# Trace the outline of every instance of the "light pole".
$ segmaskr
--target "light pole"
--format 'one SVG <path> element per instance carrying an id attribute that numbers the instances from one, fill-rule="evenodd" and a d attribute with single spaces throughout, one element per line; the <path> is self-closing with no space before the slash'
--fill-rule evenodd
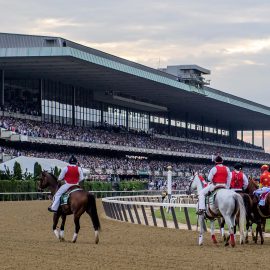
<path id="1" fill-rule="evenodd" d="M 169 166 L 166 168 L 168 169 L 167 174 L 167 190 L 169 202 L 170 202 L 171 198 L 172 188 L 172 168 L 173 167 Z"/>

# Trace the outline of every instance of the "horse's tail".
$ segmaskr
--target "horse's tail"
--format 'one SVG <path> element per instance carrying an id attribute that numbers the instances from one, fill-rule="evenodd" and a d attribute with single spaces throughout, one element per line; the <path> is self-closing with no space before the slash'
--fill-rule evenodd
<path id="1" fill-rule="evenodd" d="M 246 211 L 243 199 L 240 194 L 234 193 L 234 195 L 233 196 L 236 201 L 239 208 L 239 225 L 240 235 L 242 235 L 243 237 L 244 233 L 246 220 Z"/>
<path id="2" fill-rule="evenodd" d="M 88 202 L 87 209 L 91 217 L 95 231 L 96 231 L 100 230 L 101 226 L 100 225 L 99 217 L 98 216 L 96 204 L 96 200 L 94 195 L 90 193 L 88 193 Z"/>

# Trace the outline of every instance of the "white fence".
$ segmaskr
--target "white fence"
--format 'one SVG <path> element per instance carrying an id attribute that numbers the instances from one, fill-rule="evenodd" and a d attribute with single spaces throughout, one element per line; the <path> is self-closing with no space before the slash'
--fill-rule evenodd
<path id="1" fill-rule="evenodd" d="M 176 196 L 172 196 L 172 199 L 178 201 L 175 203 L 166 203 L 162 202 L 162 197 L 159 195 L 151 195 L 129 196 L 108 197 L 102 199 L 104 209 L 107 216 L 113 219 L 139 224 L 166 227 L 172 227 L 180 230 L 180 224 L 176 209 L 178 208 L 184 210 L 185 219 L 188 230 L 192 230 L 188 209 L 192 208 L 196 208 L 197 199 L 192 195 L 188 195 L 180 194 Z M 169 211 L 169 215 L 165 213 Z"/>

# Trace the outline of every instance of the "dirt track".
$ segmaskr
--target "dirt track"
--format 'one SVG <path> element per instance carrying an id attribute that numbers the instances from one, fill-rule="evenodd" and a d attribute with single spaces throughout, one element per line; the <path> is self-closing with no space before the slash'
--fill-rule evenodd
<path id="1" fill-rule="evenodd" d="M 67 241 L 63 243 L 58 242 L 51 230 L 51 224 L 52 214 L 47 211 L 49 201 L 33 201 L 29 202 L 0 202 L 0 269 L 26 269 L 30 270 L 35 269 L 41 270 L 56 269 L 147 269 L 245 269 L 265 268 L 270 270 L 270 263 L 268 259 L 270 251 L 270 238 L 266 239 L 264 246 L 251 244 L 243 246 L 238 246 L 234 249 L 226 247 L 221 244 L 217 247 L 213 246 L 207 234 L 205 244 L 202 248 L 197 246 L 197 233 L 181 230 L 149 227 L 124 223 L 106 219 L 100 201 L 99 210 L 102 225 L 101 240 L 98 246 L 94 244 L 94 233 L 88 216 L 84 215 L 81 220 L 81 229 L 77 243 L 73 244 Z M 72 218 L 68 217 L 65 233 L 66 240 L 71 240 L 74 230 Z"/>

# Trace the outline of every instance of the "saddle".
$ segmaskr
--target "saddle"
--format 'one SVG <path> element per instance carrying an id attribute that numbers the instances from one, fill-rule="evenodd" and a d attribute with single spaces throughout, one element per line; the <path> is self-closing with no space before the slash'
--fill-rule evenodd
<path id="1" fill-rule="evenodd" d="M 75 186 L 71 186 L 65 193 L 64 192 L 60 198 L 60 203 L 61 207 L 63 205 L 67 205 L 68 203 L 68 202 L 70 195 L 71 194 L 76 191 L 83 191 L 83 189 L 78 185 L 73 185 Z"/>
<path id="2" fill-rule="evenodd" d="M 216 186 L 214 190 L 213 191 L 208 193 L 205 197 L 205 203 L 207 210 L 206 217 L 211 219 L 212 218 L 218 217 L 221 216 L 220 212 L 218 211 L 216 214 L 213 210 L 213 206 L 215 205 L 215 200 L 217 193 L 220 189 L 224 189 L 226 187 L 222 186 Z M 215 208 L 215 210 L 219 210 L 218 209 Z M 212 206 L 212 210 L 211 208 Z"/>

